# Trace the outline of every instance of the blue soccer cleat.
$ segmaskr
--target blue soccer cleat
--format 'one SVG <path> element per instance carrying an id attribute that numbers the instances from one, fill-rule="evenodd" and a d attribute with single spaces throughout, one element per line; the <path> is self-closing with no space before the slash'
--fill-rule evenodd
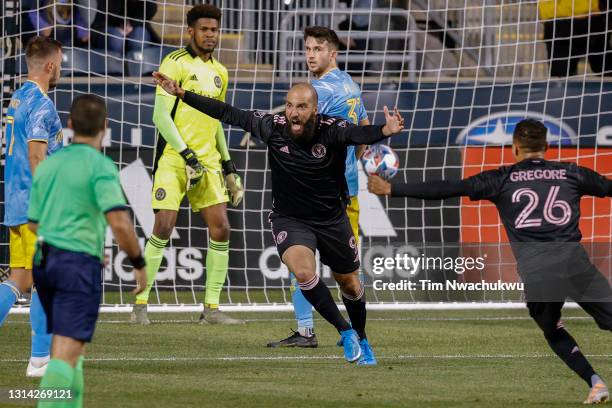
<path id="1" fill-rule="evenodd" d="M 342 343 L 344 349 L 344 353 L 345 359 L 349 362 L 355 362 L 361 357 L 362 353 L 357 333 L 352 329 L 351 329 L 340 332 Z"/>
<path id="2" fill-rule="evenodd" d="M 359 341 L 362 352 L 362 355 L 357 363 L 359 365 L 377 365 L 377 361 L 374 354 L 372 349 L 367 339 L 363 339 Z"/>

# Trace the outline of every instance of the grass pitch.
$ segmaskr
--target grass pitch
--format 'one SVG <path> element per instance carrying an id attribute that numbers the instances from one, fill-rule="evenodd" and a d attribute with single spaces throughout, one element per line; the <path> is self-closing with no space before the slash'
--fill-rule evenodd
<path id="1" fill-rule="evenodd" d="M 151 314 L 155 324 L 147 327 L 129 325 L 126 314 L 102 314 L 93 343 L 88 346 L 85 364 L 85 407 L 356 407 L 541 406 L 578 407 L 587 394 L 588 387 L 553 355 L 536 325 L 529 319 L 526 310 L 506 311 L 369 312 L 368 335 L 379 360 L 378 367 L 359 367 L 344 362 L 340 348 L 334 346 L 338 336 L 329 325 L 320 319 L 315 322 L 320 346 L 316 349 L 266 349 L 266 342 L 284 337 L 294 325 L 291 313 L 246 313 L 239 316 L 249 320 L 246 325 L 238 327 L 203 326 L 196 323 L 197 314 Z M 0 331 L 0 407 L 33 406 L 33 401 L 7 401 L 7 389 L 35 389 L 39 381 L 26 378 L 25 373 L 30 346 L 28 316 L 11 314 Z M 612 380 L 612 340 L 610 333 L 601 331 L 582 311 L 570 310 L 564 313 L 566 325 L 603 379 Z"/>

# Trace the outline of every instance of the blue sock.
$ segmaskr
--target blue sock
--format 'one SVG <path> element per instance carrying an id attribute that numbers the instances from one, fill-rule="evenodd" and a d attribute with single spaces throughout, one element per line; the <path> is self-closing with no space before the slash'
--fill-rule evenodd
<path id="1" fill-rule="evenodd" d="M 36 290 L 34 289 L 32 292 L 30 310 L 30 318 L 32 331 L 31 342 L 31 357 L 44 357 L 50 355 L 51 334 L 47 334 L 47 322 L 46 315 L 43 308 Z"/>
<path id="2" fill-rule="evenodd" d="M 14 282 L 8 280 L 0 284 L 0 327 L 2 325 L 12 307 L 17 300 L 18 296 L 20 292 Z"/>
<path id="3" fill-rule="evenodd" d="M 313 321 L 313 317 L 312 306 L 304 296 L 293 273 L 290 274 L 291 280 L 291 289 L 295 315 L 297 320 L 298 328 L 306 328 L 312 330 L 314 326 Z"/>

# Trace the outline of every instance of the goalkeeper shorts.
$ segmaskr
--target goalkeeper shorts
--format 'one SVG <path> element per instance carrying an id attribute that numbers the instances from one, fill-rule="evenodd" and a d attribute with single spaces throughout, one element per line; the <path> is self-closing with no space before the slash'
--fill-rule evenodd
<path id="1" fill-rule="evenodd" d="M 21 268 L 31 270 L 32 268 L 32 261 L 35 250 L 37 237 L 35 233 L 29 229 L 27 224 L 23 224 L 21 225 L 9 227 L 9 232 L 10 236 L 9 241 L 10 255 L 9 268 Z"/>
<path id="2" fill-rule="evenodd" d="M 214 169 L 207 169 L 199 183 L 190 191 L 186 191 L 187 178 L 185 164 L 184 160 L 176 155 L 171 155 L 164 153 L 160 158 L 158 162 L 158 167 L 154 175 L 154 182 L 152 194 L 152 209 L 157 210 L 164 209 L 178 211 L 186 193 L 191 207 L 194 212 L 217 204 L 229 202 L 229 196 L 225 185 L 222 171 Z"/>

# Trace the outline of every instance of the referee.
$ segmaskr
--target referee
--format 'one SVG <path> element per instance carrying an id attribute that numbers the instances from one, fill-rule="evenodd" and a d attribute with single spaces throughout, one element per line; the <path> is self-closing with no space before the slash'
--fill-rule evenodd
<path id="1" fill-rule="evenodd" d="M 127 209 L 119 181 L 117 168 L 110 159 L 100 153 L 102 139 L 107 122 L 105 102 L 98 96 L 88 94 L 77 97 L 72 103 L 68 125 L 74 132 L 74 143 L 41 163 L 34 177 L 28 214 L 31 229 L 38 234 L 38 248 L 34 257 L 33 277 L 47 318 L 47 331 L 53 334 L 51 358 L 39 388 L 53 398 L 66 397 L 68 389 L 73 400 L 72 406 L 82 407 L 84 383 L 83 374 L 83 360 L 84 344 L 92 340 L 101 299 L 101 280 L 104 242 L 106 225 L 109 224 L 121 249 L 125 250 L 133 265 L 137 284 L 134 293 L 140 293 L 146 286 L 145 263 Z M 39 407 L 64 406 L 65 401 L 40 399 Z"/>

